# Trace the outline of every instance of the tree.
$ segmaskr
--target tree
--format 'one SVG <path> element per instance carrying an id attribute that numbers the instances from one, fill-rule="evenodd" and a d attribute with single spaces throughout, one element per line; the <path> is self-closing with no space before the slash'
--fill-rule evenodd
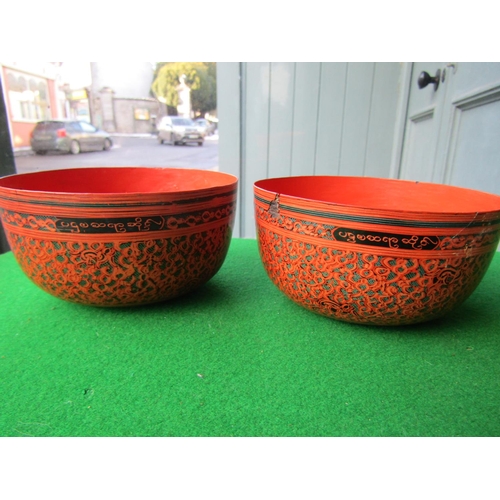
<path id="1" fill-rule="evenodd" d="M 196 115 L 204 115 L 205 113 L 216 109 L 216 62 L 159 62 L 155 72 L 155 77 L 151 88 L 154 95 L 160 100 L 164 101 L 168 106 L 176 108 L 178 104 L 178 95 L 176 89 L 180 82 L 179 78 L 185 74 L 185 83 L 191 88 L 191 105 L 192 109 Z"/>

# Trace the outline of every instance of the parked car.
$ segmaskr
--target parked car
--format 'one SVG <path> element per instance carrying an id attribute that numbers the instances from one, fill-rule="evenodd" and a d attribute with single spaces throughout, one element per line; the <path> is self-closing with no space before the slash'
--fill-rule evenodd
<path id="1" fill-rule="evenodd" d="M 212 135 L 215 131 L 216 127 L 215 123 L 209 121 L 203 118 L 195 119 L 195 123 L 200 132 L 202 133 L 204 137 L 208 135 Z"/>
<path id="2" fill-rule="evenodd" d="M 45 154 L 49 151 L 60 151 L 75 154 L 85 151 L 108 150 L 112 148 L 112 141 L 108 133 L 95 127 L 88 122 L 64 120 L 51 120 L 38 122 L 31 133 L 30 141 L 32 150 L 37 154 Z"/>
<path id="3" fill-rule="evenodd" d="M 160 121 L 158 127 L 158 139 L 161 145 L 165 142 L 174 144 L 175 145 L 179 144 L 196 143 L 200 146 L 202 146 L 204 141 L 204 137 L 191 119 L 177 116 L 165 116 Z"/>

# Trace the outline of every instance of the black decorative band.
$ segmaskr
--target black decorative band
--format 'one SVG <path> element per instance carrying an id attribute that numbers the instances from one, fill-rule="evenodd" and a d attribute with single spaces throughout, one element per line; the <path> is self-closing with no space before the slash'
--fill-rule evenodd
<path id="1" fill-rule="evenodd" d="M 33 215 L 18 213 L 11 211 L 0 210 L 4 222 L 12 226 L 26 229 L 62 233 L 90 233 L 95 234 L 151 232 L 158 231 L 171 231 L 204 225 L 226 219 L 234 214 L 236 202 L 226 204 L 206 209 L 182 214 L 127 217 L 65 217 Z"/>
<path id="2" fill-rule="evenodd" d="M 106 233 L 137 232 L 161 230 L 168 228 L 167 218 L 160 216 L 153 216 L 151 217 L 117 218 L 110 218 L 106 219 L 98 218 L 81 218 L 77 219 L 73 218 L 59 218 L 55 219 L 55 224 L 57 232 L 66 233 Z"/>
<path id="3" fill-rule="evenodd" d="M 366 231 L 347 228 L 338 228 L 333 231 L 334 238 L 338 241 L 351 243 L 355 243 L 372 246 L 403 249 L 424 250 L 433 250 L 439 246 L 441 240 L 436 236 L 423 236 L 394 234 L 370 231 Z"/>

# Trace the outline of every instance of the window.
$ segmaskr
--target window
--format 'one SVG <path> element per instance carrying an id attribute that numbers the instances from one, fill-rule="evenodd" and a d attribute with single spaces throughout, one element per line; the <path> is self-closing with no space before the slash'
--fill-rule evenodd
<path id="1" fill-rule="evenodd" d="M 50 119 L 50 104 L 48 92 L 47 83 L 44 79 L 29 76 L 10 70 L 7 72 L 8 90 L 8 95 L 11 109 L 14 120 L 23 121 L 36 121 Z"/>
<path id="2" fill-rule="evenodd" d="M 66 124 L 66 130 L 71 133 L 78 133 L 82 131 L 82 128 L 80 123 L 76 122 L 70 122 Z"/>
<path id="3" fill-rule="evenodd" d="M 172 122 L 174 125 L 181 126 L 188 126 L 193 124 L 193 122 L 191 119 L 183 118 L 172 118 Z"/>
<path id="4" fill-rule="evenodd" d="M 80 121 L 80 126 L 84 132 L 95 132 L 96 130 L 96 128 L 90 124 L 82 121 L 81 123 Z"/>

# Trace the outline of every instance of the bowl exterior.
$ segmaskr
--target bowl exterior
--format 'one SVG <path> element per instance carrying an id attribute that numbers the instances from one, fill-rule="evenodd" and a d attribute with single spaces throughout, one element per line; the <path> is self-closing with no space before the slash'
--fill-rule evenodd
<path id="1" fill-rule="evenodd" d="M 214 276 L 222 265 L 230 244 L 236 205 L 236 185 L 211 189 L 202 196 L 196 192 L 174 196 L 166 194 L 121 197 L 117 195 L 105 200 L 101 194 L 93 200 L 82 200 L 77 196 L 66 195 L 40 200 L 35 193 L 19 193 L 0 189 L 1 218 L 11 249 L 24 272 L 33 282 L 52 295 L 69 301 L 98 306 L 125 306 L 159 302 L 187 293 L 202 285 Z"/>
<path id="2" fill-rule="evenodd" d="M 255 214 L 259 252 L 267 274 L 276 286 L 291 299 L 305 308 L 325 316 L 352 323 L 380 325 L 397 325 L 417 323 L 430 320 L 446 314 L 463 302 L 475 289 L 483 277 L 496 251 L 500 236 L 500 211 L 493 213 L 436 218 L 429 214 L 382 213 L 302 199 L 273 192 L 254 186 Z"/>

